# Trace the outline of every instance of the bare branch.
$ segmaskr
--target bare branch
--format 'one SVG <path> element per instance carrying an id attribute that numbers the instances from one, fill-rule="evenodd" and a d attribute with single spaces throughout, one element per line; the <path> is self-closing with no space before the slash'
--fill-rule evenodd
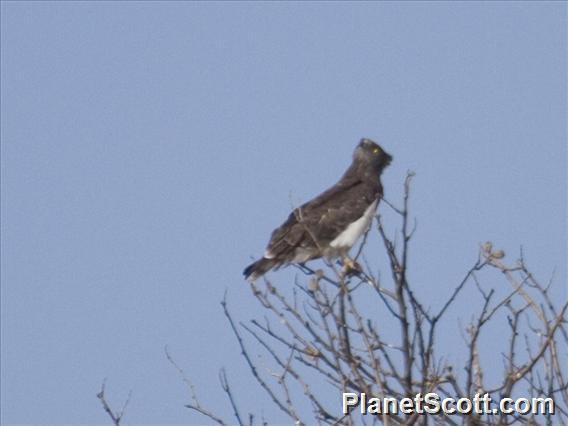
<path id="1" fill-rule="evenodd" d="M 97 394 L 97 398 L 100 400 L 105 412 L 108 414 L 112 421 L 114 426 L 118 426 L 120 425 L 124 415 L 127 407 L 131 399 L 132 391 L 130 391 L 126 400 L 122 407 L 119 411 L 113 411 L 106 399 L 105 389 L 106 383 L 106 379 L 104 379 L 101 388 L 100 392 Z"/>
<path id="2" fill-rule="evenodd" d="M 505 264 L 505 253 L 488 242 L 481 246 L 477 258 L 436 309 L 431 308 L 437 297 L 419 297 L 412 282 L 411 244 L 417 226 L 410 213 L 410 188 L 414 174 L 409 171 L 404 181 L 401 208 L 383 200 L 396 214 L 398 225 L 389 228 L 378 215 L 376 229 L 389 265 L 375 273 L 365 254 L 368 232 L 364 237 L 354 259 L 363 258 L 365 267 L 349 273 L 327 262 L 321 270 L 305 265 L 294 265 L 300 272 L 291 285 L 274 285 L 269 281 L 251 285 L 252 294 L 264 309 L 263 317 L 235 322 L 224 297 L 221 305 L 250 372 L 273 403 L 297 425 L 353 425 L 357 424 L 412 425 L 446 424 L 453 425 L 566 424 L 568 417 L 568 385 L 562 365 L 562 343 L 568 343 L 565 319 L 568 303 L 559 306 L 550 295 L 550 282 L 543 286 L 531 273 L 522 256 L 518 264 Z M 369 397 L 412 397 L 417 393 L 435 392 L 443 397 L 472 398 L 475 393 L 488 392 L 494 401 L 514 395 L 554 398 L 557 415 L 528 415 L 444 414 L 432 417 L 409 414 L 382 414 L 375 416 L 360 416 L 358 409 L 343 415 L 340 403 L 330 405 L 329 394 L 339 399 L 344 392 L 364 393 Z M 243 415 L 235 397 L 240 395 L 230 387 L 225 369 L 221 369 L 219 376 L 222 390 L 226 394 L 236 424 L 252 426 L 257 418 L 263 426 L 271 423 L 261 415 Z M 197 398 L 194 387 L 165 349 L 167 356 L 191 391 L 192 402 L 188 407 L 221 425 L 227 424 L 218 415 L 203 407 Z M 464 340 L 462 350 L 447 346 L 437 337 L 457 323 Z M 510 326 L 500 340 L 501 348 L 484 346 L 482 339 L 503 322 Z M 469 284 L 477 291 L 475 300 L 461 306 L 458 302 Z M 483 282 L 487 273 L 509 283 L 505 288 Z M 504 362 L 501 371 L 485 370 L 486 359 Z M 302 211 L 296 208 L 297 221 L 302 222 Z M 487 391 L 485 382 L 495 388 Z M 311 407 L 311 418 L 304 412 Z"/>

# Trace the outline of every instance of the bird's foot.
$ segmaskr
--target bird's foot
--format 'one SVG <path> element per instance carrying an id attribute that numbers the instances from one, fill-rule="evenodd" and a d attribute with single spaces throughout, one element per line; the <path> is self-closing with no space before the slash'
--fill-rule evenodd
<path id="1" fill-rule="evenodd" d="M 347 276 L 356 275 L 360 274 L 363 270 L 359 263 L 354 260 L 349 258 L 350 257 L 345 257 L 343 260 L 343 273 Z"/>

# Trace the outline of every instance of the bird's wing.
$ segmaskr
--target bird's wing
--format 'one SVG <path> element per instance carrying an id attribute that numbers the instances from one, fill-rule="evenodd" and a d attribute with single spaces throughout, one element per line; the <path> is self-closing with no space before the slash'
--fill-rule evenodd
<path id="1" fill-rule="evenodd" d="M 340 193 L 318 208 L 316 214 L 312 215 L 318 219 L 316 223 L 310 225 L 310 229 L 313 229 L 314 234 L 318 236 L 320 244 L 326 245 L 330 243 L 348 227 L 352 223 L 356 221 L 362 217 L 367 209 L 380 195 L 378 190 L 362 184 L 350 188 L 349 193 L 345 192 Z"/>
<path id="2" fill-rule="evenodd" d="M 315 198 L 293 211 L 282 225 L 273 231 L 265 256 L 270 257 L 279 257 L 286 254 L 292 249 L 298 247 L 313 248 L 326 246 L 352 222 L 361 217 L 367 208 L 379 195 L 379 191 L 368 188 L 359 181 L 354 181 L 348 185 L 336 185 L 330 188 Z"/>

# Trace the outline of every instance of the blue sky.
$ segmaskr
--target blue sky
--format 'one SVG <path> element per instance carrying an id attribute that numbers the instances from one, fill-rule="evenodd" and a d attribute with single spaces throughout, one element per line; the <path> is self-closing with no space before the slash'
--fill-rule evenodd
<path id="1" fill-rule="evenodd" d="M 336 181 L 347 166 L 355 144 L 363 136 L 377 140 L 395 157 L 383 179 L 387 198 L 398 202 L 406 170 L 415 170 L 412 202 L 418 223 L 412 259 L 416 283 L 433 305 L 452 288 L 475 258 L 479 242 L 491 240 L 514 258 L 522 244 L 535 273 L 545 281 L 555 272 L 555 294 L 566 299 L 566 3 L 323 3 L 1 2 L 2 271 L 1 418 L 3 424 L 108 424 L 95 396 L 106 376 L 108 396 L 117 404 L 133 391 L 127 424 L 202 424 L 204 420 L 182 407 L 189 400 L 185 387 L 163 354 L 166 345 L 208 403 L 221 396 L 216 374 L 225 365 L 233 385 L 244 395 L 254 395 L 265 414 L 275 413 L 250 377 L 218 304 L 226 290 L 233 314 L 244 320 L 263 314 L 240 276 L 244 265 L 263 252 L 270 231 L 287 216 L 291 203 L 307 200 Z M 290 286 L 290 270 L 271 274 L 275 284 Z M 461 300 L 466 320 L 470 304 Z"/>

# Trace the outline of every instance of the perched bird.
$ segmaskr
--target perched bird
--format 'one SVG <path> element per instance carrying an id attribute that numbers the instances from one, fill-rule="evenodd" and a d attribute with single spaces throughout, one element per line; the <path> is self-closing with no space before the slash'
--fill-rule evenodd
<path id="1" fill-rule="evenodd" d="M 292 263 L 301 263 L 323 257 L 329 259 L 341 256 L 346 266 L 355 264 L 348 258 L 348 253 L 351 248 L 370 226 L 383 191 L 379 176 L 390 163 L 393 158 L 372 140 L 363 138 L 354 150 L 352 163 L 338 182 L 333 186 L 312 200 L 295 209 L 281 226 L 273 231 L 264 256 L 245 268 L 243 275 L 250 281 L 254 281 L 270 270 Z"/>

